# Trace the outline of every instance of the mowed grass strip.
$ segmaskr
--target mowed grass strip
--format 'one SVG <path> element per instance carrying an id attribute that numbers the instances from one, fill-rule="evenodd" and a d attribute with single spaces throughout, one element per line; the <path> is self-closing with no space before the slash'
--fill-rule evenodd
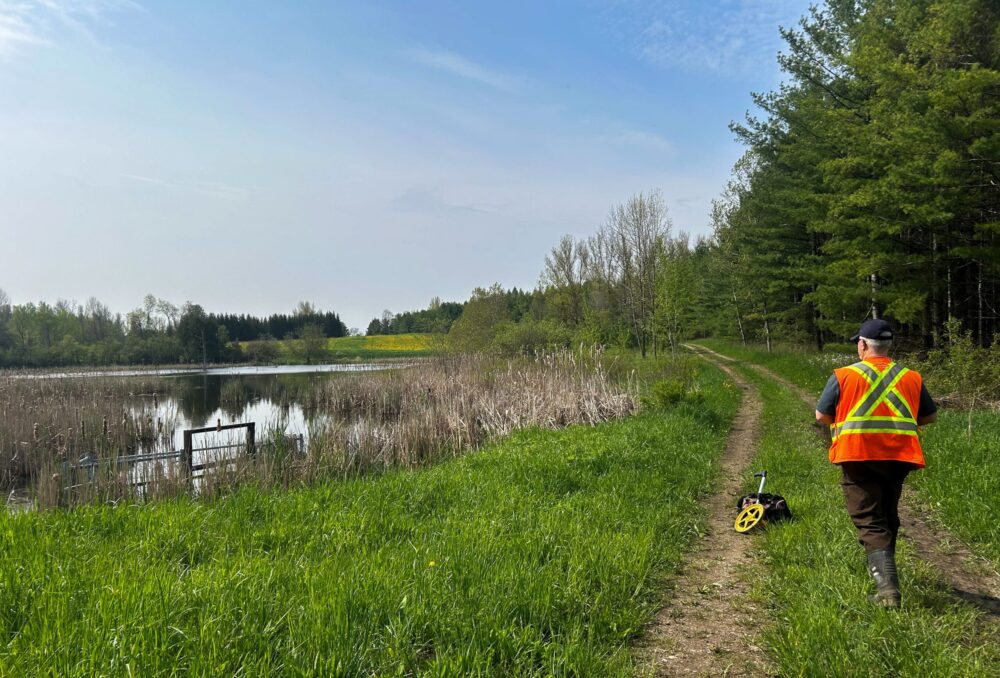
<path id="1" fill-rule="evenodd" d="M 937 422 L 923 428 L 921 439 L 928 468 L 910 476 L 907 487 L 915 492 L 929 515 L 969 545 L 974 551 L 990 560 L 996 568 L 1000 567 L 1000 466 L 997 462 L 997 452 L 1000 448 L 1000 413 L 983 409 L 971 412 L 942 409 Z M 829 355 L 812 352 L 772 352 L 732 345 L 717 341 L 698 342 L 722 354 L 765 366 L 794 383 L 815 393 L 817 398 L 833 369 L 856 361 L 856 357 L 836 351 Z M 813 415 L 805 404 L 799 405 L 806 419 Z M 830 362 L 842 358 L 842 363 Z"/>
<path id="2" fill-rule="evenodd" d="M 0 673 L 7 675 L 513 675 L 629 675 L 633 669 L 626 644 L 651 615 L 662 579 L 678 562 L 705 518 L 698 498 L 710 490 L 739 393 L 715 370 L 705 370 L 698 376 L 705 402 L 696 407 L 687 404 L 598 427 L 523 431 L 498 444 L 428 469 L 396 472 L 283 493 L 246 489 L 210 504 L 181 500 L 136 507 L 88 507 L 73 511 L 0 515 Z"/>
<path id="3" fill-rule="evenodd" d="M 900 545 L 900 568 L 904 600 L 901 612 L 874 608 L 866 598 L 874 589 L 865 569 L 865 557 L 843 504 L 838 469 L 828 462 L 825 446 L 815 432 L 811 413 L 798 396 L 747 367 L 740 367 L 741 373 L 758 385 L 764 402 L 763 434 L 754 467 L 769 469 L 769 491 L 785 495 L 796 519 L 789 523 L 772 525 L 749 537 L 757 554 L 755 594 L 769 610 L 762 639 L 781 676 L 980 676 L 1000 673 L 1000 646 L 996 641 L 996 627 L 976 608 L 955 602 L 938 574 L 916 558 L 905 539 Z M 754 491 L 752 478 L 747 478 L 747 491 Z"/>

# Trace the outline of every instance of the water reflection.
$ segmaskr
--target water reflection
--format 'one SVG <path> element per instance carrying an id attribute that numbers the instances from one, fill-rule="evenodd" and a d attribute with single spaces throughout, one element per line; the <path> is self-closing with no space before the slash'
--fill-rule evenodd
<path id="1" fill-rule="evenodd" d="M 411 366 L 413 362 L 381 362 L 379 363 L 350 363 L 315 365 L 295 365 L 239 366 L 204 368 L 130 369 L 90 370 L 73 372 L 63 371 L 39 371 L 11 372 L 7 374 L 8 378 L 19 379 L 48 379 L 143 376 L 148 377 L 168 377 L 184 375 L 223 376 L 335 373 L 368 372 Z"/>
<path id="2" fill-rule="evenodd" d="M 327 382 L 338 377 L 329 373 L 286 373 L 276 374 L 247 374 L 239 375 L 217 374 L 178 375 L 165 380 L 167 396 L 156 395 L 153 410 L 145 409 L 146 413 L 172 431 L 170 437 L 172 449 L 181 449 L 183 445 L 183 430 L 239 423 L 256 422 L 258 438 L 274 432 L 281 432 L 290 436 L 301 436 L 308 442 L 310 424 L 324 416 L 318 412 L 316 395 Z M 213 434 L 203 434 L 200 445 L 224 444 L 221 440 L 215 442 Z M 232 436 L 219 434 L 228 441 Z"/>

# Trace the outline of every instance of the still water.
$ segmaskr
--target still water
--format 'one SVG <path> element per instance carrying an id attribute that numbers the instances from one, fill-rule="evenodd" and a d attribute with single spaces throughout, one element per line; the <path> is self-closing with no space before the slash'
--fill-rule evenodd
<path id="1" fill-rule="evenodd" d="M 155 430 L 157 434 L 145 438 L 129 451 L 133 460 L 120 467 L 131 483 L 140 485 L 155 477 L 169 477 L 183 471 L 182 454 L 185 430 L 251 423 L 256 424 L 256 440 L 259 444 L 275 436 L 293 438 L 292 444 L 302 452 L 308 449 L 311 428 L 323 424 L 327 416 L 319 405 L 319 395 L 334 382 L 354 373 L 405 368 L 414 363 L 396 362 L 392 363 L 307 366 L 231 367 L 204 370 L 124 371 L 99 371 L 80 373 L 14 374 L 14 378 L 41 379 L 59 378 L 126 377 L 129 384 L 134 376 L 135 390 L 129 397 L 127 406 L 133 420 L 143 422 L 146 430 Z M 194 451 L 191 462 L 195 465 L 227 464 L 245 452 L 246 428 L 197 433 L 192 440 Z M 103 454 L 87 454 L 68 463 L 77 469 L 76 482 L 84 482 L 101 469 L 123 463 Z M 6 505 L 15 509 L 29 506 L 27 488 L 17 488 L 7 498 Z"/>
<path id="2" fill-rule="evenodd" d="M 48 379 L 101 377 L 160 376 L 166 377 L 187 375 L 208 376 L 238 376 L 362 372 L 390 369 L 406 366 L 406 363 L 359 363 L 351 364 L 297 365 L 239 366 L 227 366 L 202 369 L 198 368 L 181 368 L 118 370 L 57 371 L 14 373 L 7 376 L 17 379 Z"/>
<path id="3" fill-rule="evenodd" d="M 163 375 L 165 390 L 164 394 L 137 394 L 136 411 L 141 411 L 163 425 L 170 441 L 168 446 L 161 441 L 158 448 L 182 449 L 184 430 L 240 423 L 255 422 L 258 438 L 270 432 L 283 432 L 286 436 L 301 437 L 303 444 L 308 445 L 310 424 L 322 422 L 324 415 L 315 408 L 313 394 L 344 374 L 401 368 L 404 364 L 385 364 L 249 367 L 222 368 L 193 372 L 176 372 Z M 197 443 L 202 446 L 227 444 L 243 434 L 224 433 L 205 433 Z"/>

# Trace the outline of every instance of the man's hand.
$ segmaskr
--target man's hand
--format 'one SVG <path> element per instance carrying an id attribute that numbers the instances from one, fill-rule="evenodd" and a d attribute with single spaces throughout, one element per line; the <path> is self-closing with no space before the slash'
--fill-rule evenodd
<path id="1" fill-rule="evenodd" d="M 821 423 L 828 425 L 832 425 L 834 422 L 834 416 L 823 413 L 817 410 L 815 412 L 816 420 Z"/>
<path id="2" fill-rule="evenodd" d="M 918 418 L 917 423 L 922 426 L 923 425 L 933 423 L 937 420 L 938 416 L 937 411 L 931 414 L 923 417 Z"/>

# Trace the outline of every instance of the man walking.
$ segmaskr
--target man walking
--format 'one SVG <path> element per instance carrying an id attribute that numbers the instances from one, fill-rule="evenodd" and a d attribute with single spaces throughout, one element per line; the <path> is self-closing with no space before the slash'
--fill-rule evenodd
<path id="1" fill-rule="evenodd" d="M 893 336 L 891 326 L 883 320 L 866 320 L 851 341 L 856 342 L 860 362 L 834 371 L 816 405 L 816 420 L 831 426 L 832 444 L 828 455 L 832 463 L 841 465 L 842 485 L 848 512 L 859 532 L 859 541 L 866 550 L 869 570 L 878 588 L 872 602 L 885 607 L 899 608 L 901 600 L 895 557 L 896 538 L 899 528 L 898 505 L 904 481 L 909 471 L 926 466 L 918 436 L 918 426 L 936 421 L 938 409 L 924 386 L 920 374 L 894 363 L 888 356 Z"/>

